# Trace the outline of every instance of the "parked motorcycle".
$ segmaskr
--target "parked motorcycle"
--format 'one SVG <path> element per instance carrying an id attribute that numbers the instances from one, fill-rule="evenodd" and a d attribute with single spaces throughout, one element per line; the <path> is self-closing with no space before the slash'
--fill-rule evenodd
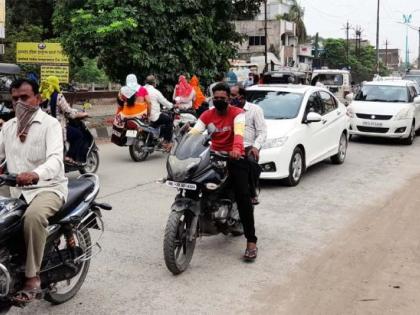
<path id="1" fill-rule="evenodd" d="M 84 282 L 88 272 L 91 258 L 101 250 L 98 242 L 103 233 L 104 227 L 100 209 L 111 210 L 111 205 L 95 202 L 100 186 L 98 176 L 94 174 L 85 174 L 76 179 L 70 179 L 68 185 L 69 189 L 68 200 L 55 216 L 49 219 L 48 234 L 40 273 L 42 293 L 43 298 L 53 304 L 61 304 L 73 298 L 77 293 Z M 22 199 L 6 198 L 0 197 L 0 313 L 7 311 L 12 305 L 23 307 L 12 298 L 18 291 L 23 289 L 25 278 L 25 247 L 22 230 L 22 217 L 27 207 L 26 203 Z M 16 175 L 0 175 L 0 185 L 16 186 Z M 97 229 L 96 233 L 91 229 Z"/>
<path id="2" fill-rule="evenodd" d="M 162 146 L 162 142 L 160 136 L 161 131 L 160 127 L 156 128 L 152 127 L 149 123 L 139 118 L 130 118 L 122 120 L 117 116 L 113 126 L 113 130 L 111 140 L 114 144 L 121 146 L 128 146 L 130 155 L 133 161 L 138 162 L 146 160 L 149 155 L 156 151 L 166 152 L 165 151 Z M 174 124 L 174 130 L 182 127 L 186 124 L 194 125 L 197 120 L 191 113 L 184 113 L 177 111 L 168 111 L 167 113 L 173 118 Z"/>
<path id="3" fill-rule="evenodd" d="M 196 135 L 186 134 L 173 150 L 167 161 L 167 167 L 168 175 L 165 183 L 171 187 L 178 189 L 178 193 L 172 206 L 165 230 L 164 243 L 164 258 L 167 268 L 175 275 L 179 274 L 186 270 L 192 258 L 197 237 L 204 235 L 216 235 L 220 233 L 228 234 L 241 235 L 239 213 L 234 199 L 233 192 L 228 183 L 228 175 L 227 166 L 228 156 L 220 153 L 210 152 L 210 135 Z"/>
<path id="4" fill-rule="evenodd" d="M 80 172 L 80 174 L 94 173 L 98 170 L 100 161 L 99 156 L 99 150 L 96 144 L 93 136 L 87 127 L 84 121 L 80 119 L 69 119 L 69 125 L 74 127 L 78 129 L 82 132 L 83 136 L 83 143 L 81 148 L 79 156 L 76 161 L 78 164 L 70 163 L 67 161 L 64 162 L 65 166 L 65 173 L 76 171 Z M 68 147 L 65 148 L 68 150 Z"/>

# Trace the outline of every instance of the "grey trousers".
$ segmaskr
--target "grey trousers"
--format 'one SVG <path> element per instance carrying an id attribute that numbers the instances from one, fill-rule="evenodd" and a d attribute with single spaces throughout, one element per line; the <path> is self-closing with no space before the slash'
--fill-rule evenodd
<path id="1" fill-rule="evenodd" d="M 37 276 L 40 270 L 43 257 L 47 234 L 48 219 L 56 213 L 62 206 L 64 202 L 58 195 L 52 192 L 42 192 L 33 199 L 29 205 L 23 217 L 24 221 L 24 237 L 27 250 L 25 274 L 27 278 L 31 278 Z"/>

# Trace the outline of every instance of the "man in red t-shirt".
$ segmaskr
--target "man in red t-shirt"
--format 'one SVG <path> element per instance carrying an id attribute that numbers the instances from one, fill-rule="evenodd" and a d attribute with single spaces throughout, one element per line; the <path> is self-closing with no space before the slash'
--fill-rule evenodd
<path id="1" fill-rule="evenodd" d="M 213 101 L 214 107 L 203 113 L 190 133 L 203 133 L 209 125 L 213 125 L 214 132 L 211 135 L 212 140 L 211 148 L 213 151 L 228 152 L 231 159 L 228 164 L 229 172 L 240 216 L 244 229 L 244 233 L 247 240 L 247 245 L 244 257 L 245 260 L 251 261 L 256 259 L 258 250 L 256 245 L 257 239 L 255 232 L 253 208 L 251 201 L 250 191 L 248 183 L 249 171 L 249 164 L 244 158 L 245 155 L 243 139 L 245 127 L 245 115 L 243 109 L 229 105 L 230 91 L 229 86 L 224 83 L 219 83 L 213 89 Z"/>

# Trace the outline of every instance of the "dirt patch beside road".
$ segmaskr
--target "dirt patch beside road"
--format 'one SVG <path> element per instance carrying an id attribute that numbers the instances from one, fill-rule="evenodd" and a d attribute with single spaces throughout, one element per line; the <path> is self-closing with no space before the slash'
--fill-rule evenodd
<path id="1" fill-rule="evenodd" d="M 343 231 L 327 248 L 318 255 L 309 259 L 298 267 L 298 271 L 290 276 L 286 284 L 265 289 L 253 297 L 267 306 L 265 308 L 251 310 L 259 314 L 419 314 L 420 304 L 420 175 L 410 181 L 408 185 L 393 195 L 384 203 L 368 210 L 348 229 Z"/>

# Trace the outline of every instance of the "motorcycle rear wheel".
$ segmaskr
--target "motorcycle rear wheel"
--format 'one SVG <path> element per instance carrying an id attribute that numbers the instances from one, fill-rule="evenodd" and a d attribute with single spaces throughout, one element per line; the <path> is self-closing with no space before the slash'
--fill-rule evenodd
<path id="1" fill-rule="evenodd" d="M 149 154 L 149 152 L 144 150 L 144 141 L 139 139 L 136 139 L 134 143 L 135 144 L 130 145 L 129 148 L 130 157 L 131 157 L 133 161 L 138 162 L 145 161 Z"/>
<path id="2" fill-rule="evenodd" d="M 52 304 L 57 305 L 64 303 L 71 299 L 77 294 L 84 282 L 88 273 L 90 265 L 90 260 L 82 262 L 82 266 L 79 272 L 76 276 L 69 280 L 62 281 L 54 284 L 55 288 L 55 291 L 49 291 L 45 294 L 44 299 Z M 77 242 L 77 246 L 81 247 L 85 253 L 86 248 L 89 252 L 91 249 L 91 239 L 89 231 L 86 227 L 83 227 L 75 233 L 75 237 Z M 59 284 L 64 284 L 67 283 L 67 286 L 58 288 L 56 286 Z"/>
<path id="3" fill-rule="evenodd" d="M 194 252 L 196 241 L 195 237 L 192 241 L 188 241 L 188 233 L 191 223 L 192 216 L 187 212 L 172 212 L 168 219 L 165 231 L 164 242 L 164 257 L 165 263 L 169 271 L 176 275 L 180 274 L 187 269 L 191 261 Z"/>
<path id="4" fill-rule="evenodd" d="M 96 173 L 99 167 L 100 160 L 99 157 L 98 151 L 92 150 L 91 150 L 88 155 L 86 161 L 86 166 L 82 169 L 79 171 L 82 175 L 88 173 Z"/>

